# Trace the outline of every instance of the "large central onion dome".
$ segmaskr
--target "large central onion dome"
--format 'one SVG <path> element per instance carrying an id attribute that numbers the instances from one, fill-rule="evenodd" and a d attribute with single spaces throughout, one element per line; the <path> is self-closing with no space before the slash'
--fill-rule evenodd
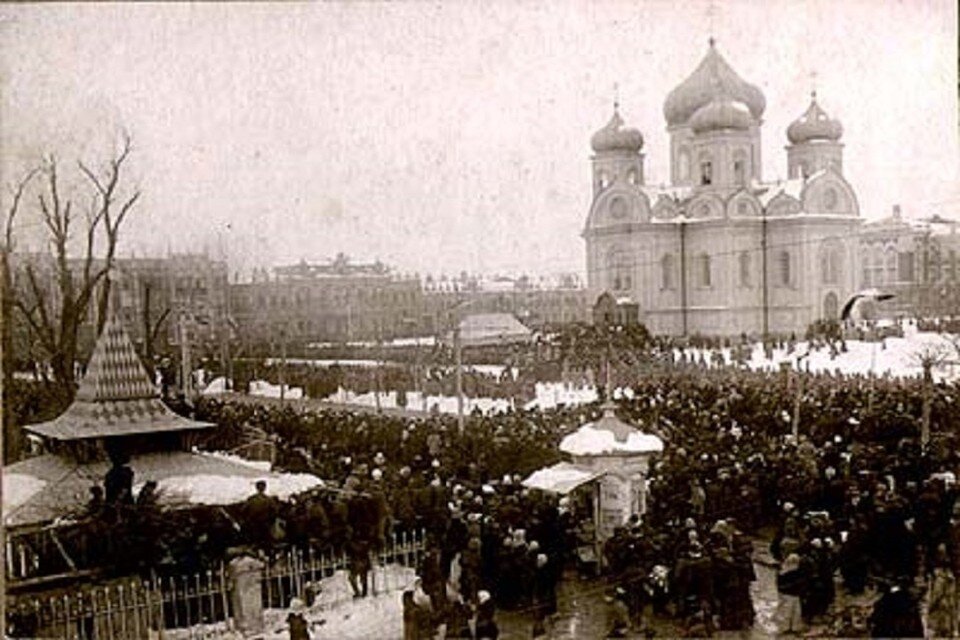
<path id="1" fill-rule="evenodd" d="M 837 141 L 842 136 L 843 128 L 839 120 L 830 118 L 822 108 L 817 104 L 815 91 L 811 95 L 811 103 L 806 112 L 799 118 L 790 124 L 787 130 L 788 140 L 793 144 L 800 144 L 815 140 Z"/>
<path id="2" fill-rule="evenodd" d="M 720 96 L 696 111 L 690 118 L 688 122 L 694 133 L 699 134 L 710 131 L 721 130 L 748 130 L 753 122 L 752 116 L 748 106 L 741 102 L 735 101 L 725 96 Z"/>
<path id="3" fill-rule="evenodd" d="M 741 103 L 747 107 L 753 119 L 760 119 L 766 106 L 765 98 L 759 88 L 743 80 L 717 51 L 711 39 L 709 51 L 694 72 L 678 86 L 669 93 L 663 107 L 664 115 L 669 126 L 686 124 L 696 111 L 713 101 L 717 96 L 718 88 L 733 101 Z"/>
<path id="4" fill-rule="evenodd" d="M 624 123 L 616 106 L 613 115 L 608 123 L 591 137 L 591 148 L 597 153 L 613 151 L 626 151 L 635 153 L 639 152 L 643 145 L 643 136 L 639 130 L 632 128 L 623 128 Z"/>

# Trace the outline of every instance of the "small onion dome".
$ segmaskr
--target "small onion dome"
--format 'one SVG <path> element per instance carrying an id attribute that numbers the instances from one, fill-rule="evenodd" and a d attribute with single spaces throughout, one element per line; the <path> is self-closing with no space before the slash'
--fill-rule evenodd
<path id="1" fill-rule="evenodd" d="M 749 107 L 743 103 L 724 97 L 719 97 L 706 105 L 698 109 L 691 117 L 688 123 L 695 134 L 718 130 L 747 130 L 754 123 Z"/>
<path id="2" fill-rule="evenodd" d="M 816 95 L 814 91 L 811 96 L 811 103 L 806 112 L 799 118 L 790 124 L 787 130 L 788 140 L 793 144 L 800 144 L 814 140 L 822 140 L 837 141 L 842 136 L 843 130 L 841 123 L 837 120 L 829 117 L 816 101 Z"/>
<path id="3" fill-rule="evenodd" d="M 591 148 L 597 153 L 613 151 L 620 151 L 639 152 L 643 145 L 643 136 L 639 130 L 631 128 L 622 128 L 624 122 L 615 107 L 614 113 L 609 122 L 591 137 Z"/>
<path id="4" fill-rule="evenodd" d="M 743 80 L 717 51 L 711 39 L 709 51 L 694 72 L 685 80 L 668 94 L 663 108 L 664 116 L 669 126 L 686 124 L 695 112 L 712 101 L 718 94 L 718 88 L 732 99 L 746 105 L 752 117 L 757 121 L 762 115 L 766 106 L 765 97 L 759 88 Z"/>

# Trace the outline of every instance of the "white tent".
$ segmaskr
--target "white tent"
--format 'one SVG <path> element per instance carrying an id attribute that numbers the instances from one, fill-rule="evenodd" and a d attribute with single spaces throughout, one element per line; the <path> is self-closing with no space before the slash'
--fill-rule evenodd
<path id="1" fill-rule="evenodd" d="M 461 344 L 466 347 L 526 343 L 532 341 L 532 332 L 517 320 L 512 314 L 504 313 L 492 313 L 490 314 L 475 314 L 464 317 L 460 323 L 460 336 Z"/>
<path id="2" fill-rule="evenodd" d="M 606 472 L 594 470 L 567 462 L 561 462 L 549 467 L 541 469 L 533 473 L 521 483 L 526 487 L 564 495 L 568 494 L 577 488 L 602 476 Z"/>

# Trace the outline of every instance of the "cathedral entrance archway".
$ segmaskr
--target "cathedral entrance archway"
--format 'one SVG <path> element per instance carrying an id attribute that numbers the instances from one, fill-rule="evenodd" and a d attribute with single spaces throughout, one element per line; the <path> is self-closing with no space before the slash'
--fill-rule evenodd
<path id="1" fill-rule="evenodd" d="M 838 298 L 834 292 L 830 292 L 825 297 L 823 303 L 823 319 L 830 321 L 835 321 L 839 319 L 838 312 L 839 307 Z"/>

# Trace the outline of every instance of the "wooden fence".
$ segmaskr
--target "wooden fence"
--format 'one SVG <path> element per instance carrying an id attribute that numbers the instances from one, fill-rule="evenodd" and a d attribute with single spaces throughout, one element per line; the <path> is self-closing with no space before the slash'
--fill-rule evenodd
<path id="1" fill-rule="evenodd" d="M 66 640 L 137 640 L 155 638 L 215 638 L 232 631 L 232 583 L 227 566 L 221 563 L 215 569 L 189 575 L 154 577 L 146 581 L 135 578 L 122 579 L 91 587 L 79 586 L 39 595 L 11 596 L 7 598 L 7 636 L 14 638 L 62 638 Z M 318 599 L 324 608 L 335 607 L 352 597 L 345 585 L 345 573 L 350 567 L 346 555 L 310 550 L 286 549 L 265 565 L 261 579 L 263 608 L 287 608 L 294 597 L 310 602 Z M 373 554 L 369 588 L 371 595 L 393 592 L 406 588 L 406 581 L 394 567 L 415 568 L 425 549 L 425 536 L 422 532 L 394 534 L 380 552 Z"/>

